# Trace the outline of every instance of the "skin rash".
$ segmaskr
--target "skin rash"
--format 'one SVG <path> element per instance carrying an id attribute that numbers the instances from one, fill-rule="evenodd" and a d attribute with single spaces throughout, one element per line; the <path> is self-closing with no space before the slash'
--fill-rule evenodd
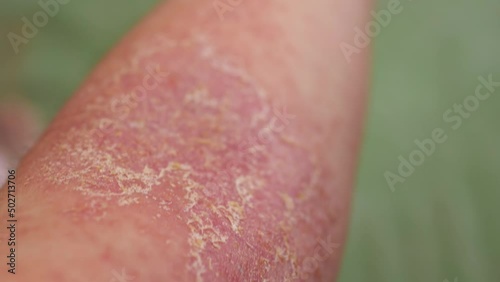
<path id="1" fill-rule="evenodd" d="M 295 1 L 244 1 L 220 19 L 211 1 L 172 1 L 160 6 L 123 40 L 97 68 L 62 110 L 32 150 L 23 160 L 17 172 L 16 215 L 19 220 L 16 238 L 18 243 L 16 275 L 9 274 L 3 262 L 0 281 L 333 281 L 337 274 L 345 236 L 364 107 L 367 53 L 358 54 L 348 65 L 339 47 L 340 42 L 352 40 L 354 27 L 362 25 L 368 18 L 369 3 L 343 0 Z M 5 188 L 1 192 L 1 221 L 6 222 L 7 193 Z M 0 254 L 7 254 L 7 231 L 0 233 Z"/>

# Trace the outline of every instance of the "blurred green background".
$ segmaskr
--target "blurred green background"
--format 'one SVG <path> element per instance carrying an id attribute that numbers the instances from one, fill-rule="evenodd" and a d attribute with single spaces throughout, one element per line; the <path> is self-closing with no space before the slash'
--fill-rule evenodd
<path id="1" fill-rule="evenodd" d="M 496 81 L 500 81 L 500 0 L 428 0 L 402 1 L 404 8 L 375 39 L 372 91 L 365 140 L 355 194 L 349 239 L 340 277 L 340 282 L 373 281 L 416 281 L 441 282 L 446 280 L 465 282 L 500 281 L 500 189 L 500 127 L 495 119 L 500 117 L 500 88 L 455 132 L 441 118 L 445 111 L 468 96 L 473 94 L 478 83 L 477 77 L 492 74 Z M 159 1 L 155 0 L 133 1 L 129 0 L 73 1 L 61 7 L 61 11 L 26 45 L 21 46 L 20 55 L 14 55 L 6 35 L 0 42 L 0 83 L 3 87 L 1 96 L 11 95 L 27 97 L 43 109 L 45 120 L 49 121 L 105 53 Z M 438 127 L 444 128 L 449 138 L 403 183 L 396 184 L 396 192 L 391 192 L 384 176 L 385 170 L 397 171 L 399 154 L 407 157 L 416 147 L 413 140 L 429 138 L 433 129 Z M 0 35 L 20 29 L 22 16 L 30 17 L 40 9 L 35 1 L 2 1 L 0 15 Z M 386 8 L 388 1 L 379 1 L 376 11 Z"/>

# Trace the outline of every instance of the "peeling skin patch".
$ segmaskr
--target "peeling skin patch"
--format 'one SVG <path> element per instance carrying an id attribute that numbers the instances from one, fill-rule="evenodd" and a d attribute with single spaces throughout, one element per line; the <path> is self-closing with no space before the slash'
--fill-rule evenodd
<path id="1" fill-rule="evenodd" d="M 241 229 L 240 222 L 242 219 L 244 215 L 244 209 L 238 202 L 230 201 L 229 201 L 226 206 L 219 206 L 213 210 L 215 213 L 220 216 L 224 216 L 230 223 L 231 225 L 231 229 L 237 234 L 239 234 Z"/>
<path id="2" fill-rule="evenodd" d="M 166 211 L 171 211 L 170 204 L 171 206 L 171 201 L 162 200 L 159 202 L 160 208 L 161 208 Z"/>
<path id="3" fill-rule="evenodd" d="M 237 178 L 236 177 L 235 183 L 236 189 L 242 201 L 244 207 L 246 205 L 252 206 L 251 199 L 252 201 L 253 193 L 254 191 L 262 187 L 262 181 L 257 179 L 257 178 L 249 176 L 241 176 Z"/>
<path id="4" fill-rule="evenodd" d="M 214 71 L 218 71 L 226 76 L 242 81 L 250 86 L 261 102 L 269 100 L 269 96 L 267 93 L 246 70 L 242 60 L 217 49 L 215 44 L 211 42 L 208 36 L 203 32 L 193 29 L 187 37 L 180 39 L 169 38 L 163 33 L 155 34 L 152 39 L 143 42 L 139 41 L 135 44 L 133 49 L 135 54 L 132 59 L 132 69 L 138 66 L 139 62 L 146 61 L 150 58 L 160 53 L 165 53 L 166 49 L 174 52 L 178 50 L 193 50 L 194 54 L 198 56 L 198 60 L 207 62 Z M 208 89 L 201 85 L 193 90 L 184 94 L 184 103 L 197 103 L 209 107 L 220 107 L 220 101 L 211 98 Z M 270 106 L 266 103 L 262 103 L 262 108 L 257 112 L 252 115 L 251 126 L 256 126 L 261 122 L 265 122 L 272 111 Z M 187 62 L 181 62 L 178 66 L 182 68 Z"/>
<path id="5" fill-rule="evenodd" d="M 258 182 L 252 182 L 252 177 L 237 177 L 232 188 L 237 190 L 237 194 L 241 197 L 235 201 L 228 201 L 226 205 L 214 205 L 206 202 L 206 196 L 202 191 L 207 188 L 190 179 L 186 179 L 182 186 L 186 192 L 185 197 L 187 203 L 184 210 L 188 216 L 187 223 L 191 232 L 188 242 L 191 247 L 190 255 L 193 261 L 189 268 L 197 274 L 197 281 L 202 281 L 203 274 L 207 272 L 207 268 L 212 269 L 209 262 L 207 267 L 202 255 L 206 249 L 208 244 L 216 249 L 220 249 L 222 244 L 226 243 L 230 236 L 240 236 L 241 228 L 241 222 L 244 218 L 245 214 L 245 205 L 250 204 L 251 195 L 251 191 L 258 188 Z M 226 229 L 214 224 L 214 220 L 224 220 L 228 220 L 230 229 Z M 232 235 L 227 234 L 232 231 Z"/>
<path id="6" fill-rule="evenodd" d="M 123 197 L 118 200 L 118 205 L 121 206 L 125 206 L 133 204 L 139 204 L 139 199 L 136 197 Z"/>
<path id="7" fill-rule="evenodd" d="M 283 232 L 284 246 L 280 247 L 278 246 L 275 250 L 275 261 L 283 261 L 290 262 L 292 269 L 292 277 L 295 277 L 297 274 L 297 254 L 295 249 L 290 246 L 290 234 L 297 222 L 297 220 L 294 215 L 295 206 L 295 202 L 293 198 L 288 194 L 283 192 L 279 194 L 284 204 L 285 208 L 283 215 L 283 218 L 279 224 L 280 227 Z"/>
<path id="8" fill-rule="evenodd" d="M 191 231 L 188 242 L 191 247 L 190 255 L 193 261 L 189 268 L 197 274 L 197 281 L 203 281 L 203 275 L 207 272 L 207 268 L 212 270 L 212 263 L 210 258 L 204 259 L 203 254 L 209 245 L 216 249 L 221 249 L 221 244 L 225 244 L 229 238 L 242 238 L 242 221 L 245 217 L 245 206 L 251 206 L 252 192 L 261 187 L 262 183 L 261 181 L 249 176 L 238 176 L 234 181 L 234 185 L 229 189 L 234 189 L 239 197 L 235 200 L 229 201 L 224 205 L 214 205 L 206 202 L 202 191 L 205 187 L 188 179 L 184 187 L 186 194 L 185 198 L 188 202 L 185 210 L 188 215 L 188 225 Z M 229 229 L 214 224 L 214 220 L 218 221 L 225 220 L 229 223 Z"/>
<path id="9" fill-rule="evenodd" d="M 213 206 L 212 204 L 210 209 L 203 209 L 204 203 L 199 204 L 204 198 L 201 191 L 206 188 L 190 179 L 187 179 L 183 186 L 186 192 L 185 197 L 187 204 L 184 210 L 187 214 L 188 218 L 187 223 L 190 230 L 190 234 L 188 241 L 191 249 L 189 254 L 193 262 L 188 268 L 195 273 L 197 281 L 202 281 L 203 274 L 207 271 L 207 267 L 201 256 L 209 243 L 212 246 L 216 249 L 220 249 L 221 245 L 227 241 L 229 237 L 224 230 L 221 230 L 213 224 L 213 219 L 219 217 L 225 217 L 230 221 L 233 232 L 238 232 L 239 222 L 244 212 L 237 202 L 229 202 L 227 206 Z"/>
<path id="10" fill-rule="evenodd" d="M 219 229 L 215 227 L 211 219 L 214 215 L 210 216 L 209 211 L 204 211 L 194 210 L 198 203 L 204 198 L 201 194 L 201 191 L 204 187 L 190 179 L 185 179 L 186 182 L 183 186 L 186 193 L 185 197 L 187 204 L 184 210 L 187 214 L 188 217 L 187 224 L 190 230 L 190 234 L 188 240 L 188 244 L 192 247 L 189 254 L 192 259 L 192 264 L 187 268 L 196 274 L 196 281 L 203 281 L 202 276 L 207 271 L 206 266 L 202 258 L 202 254 L 206 247 L 207 243 L 212 244 L 215 248 L 219 249 L 221 244 L 227 242 L 228 236 L 223 234 Z"/>
<path id="11" fill-rule="evenodd" d="M 94 91 L 105 94 L 99 99 L 82 97 L 81 99 L 95 99 L 85 110 L 91 118 L 90 122 L 81 113 L 83 125 L 67 128 L 67 133 L 58 139 L 60 143 L 52 151 L 57 157 L 45 158 L 42 170 L 45 175 L 58 175 L 52 181 L 78 191 L 88 198 L 108 201 L 109 206 L 154 205 L 155 211 L 147 219 L 163 220 L 169 215 L 186 224 L 189 231 L 187 239 L 190 262 L 188 269 L 201 281 L 226 275 L 224 266 L 220 264 L 229 259 L 244 263 L 244 269 L 252 272 L 246 275 L 253 281 L 278 273 L 295 272 L 297 261 L 293 233 L 296 223 L 294 218 L 300 211 L 301 202 L 294 200 L 288 190 L 299 184 L 289 180 L 291 176 L 300 175 L 303 171 L 293 171 L 288 175 L 276 167 L 277 161 L 269 159 L 277 154 L 275 144 L 249 144 L 250 161 L 245 160 L 238 148 L 241 142 L 255 137 L 272 120 L 273 115 L 266 91 L 238 64 L 212 45 L 206 37 L 194 35 L 184 40 L 165 40 L 155 44 L 138 42 L 139 46 L 131 64 L 121 69 L 101 83 Z M 155 60 L 159 54 L 165 54 L 166 47 L 173 52 L 171 60 L 164 60 L 165 70 L 183 66 L 158 89 L 149 94 L 147 102 L 129 111 L 121 107 L 109 113 L 110 106 L 118 98 L 108 95 L 126 90 L 114 85 L 128 76 L 139 73 L 143 60 Z M 96 135 L 95 126 L 114 120 L 119 119 L 105 138 L 87 138 Z M 199 56 L 200 66 L 183 62 L 181 47 Z M 297 137 L 292 160 L 298 163 L 308 159 L 302 156 L 302 137 Z M 314 178 L 304 190 L 305 201 L 314 195 Z M 205 185 L 213 174 L 221 185 L 213 186 Z M 65 169 L 66 175 L 56 172 L 69 165 L 71 169 Z M 99 179 L 91 179 L 87 175 L 100 175 Z M 229 167 L 223 167 L 232 160 L 236 161 Z M 261 257 L 256 263 L 254 257 Z"/>
<path id="12" fill-rule="evenodd" d="M 93 170 L 97 169 L 103 179 L 98 180 L 106 183 L 115 182 L 118 186 L 121 192 L 103 191 L 96 191 L 90 187 L 81 186 L 74 188 L 89 196 L 100 197 L 121 196 L 137 194 L 148 195 L 152 190 L 154 185 L 160 185 L 160 179 L 164 176 L 166 171 L 172 171 L 171 163 L 167 168 L 163 169 L 158 173 L 146 165 L 143 170 L 138 172 L 118 165 L 111 154 L 95 150 L 78 150 L 78 148 L 73 148 L 81 158 L 81 162 L 88 166 L 82 171 L 70 171 L 66 178 L 60 180 L 67 183 L 71 180 L 75 180 L 82 179 L 84 174 Z"/>
<path id="13" fill-rule="evenodd" d="M 175 162 L 169 162 L 167 166 L 157 171 L 145 165 L 142 170 L 135 170 L 121 166 L 116 158 L 111 153 L 98 148 L 93 144 L 82 144 L 78 143 L 74 145 L 65 143 L 59 146 L 69 154 L 78 158 L 78 169 L 67 170 L 65 175 L 52 179 L 58 184 L 63 184 L 70 187 L 88 197 L 93 198 L 101 198 L 110 201 L 117 198 L 116 205 L 121 206 L 126 206 L 140 203 L 142 197 L 148 198 L 148 195 L 152 195 L 153 187 L 161 185 L 165 176 L 175 173 L 181 173 L 184 177 L 188 177 L 191 170 L 191 166 Z M 164 200 L 159 201 L 154 195 L 151 200 L 158 202 L 159 207 L 166 211 L 170 211 L 169 204 L 170 200 Z M 56 170 L 63 162 L 53 163 L 46 162 L 46 164 L 42 169 L 47 171 Z M 85 176 L 88 175 L 99 175 L 99 178 L 90 178 Z M 85 135 L 82 131 L 82 141 Z M 114 146 L 107 150 L 113 150 Z"/>
<path id="14" fill-rule="evenodd" d="M 184 98 L 184 103 L 191 103 L 200 105 L 211 108 L 215 108 L 219 106 L 219 101 L 210 97 L 207 89 L 203 87 L 197 87 L 199 88 L 195 88 L 192 92 L 187 93 Z"/>

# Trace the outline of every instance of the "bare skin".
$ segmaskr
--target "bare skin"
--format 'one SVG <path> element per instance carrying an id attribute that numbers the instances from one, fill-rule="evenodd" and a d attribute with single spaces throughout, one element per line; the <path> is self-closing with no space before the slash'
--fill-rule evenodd
<path id="1" fill-rule="evenodd" d="M 18 264 L 15 276 L 2 269 L 0 281 L 119 281 L 117 273 L 136 281 L 330 281 L 336 277 L 346 235 L 349 206 L 361 131 L 366 89 L 367 51 L 358 54 L 348 65 L 338 45 L 352 40 L 354 26 L 362 26 L 368 17 L 369 2 L 353 3 L 347 0 L 291 1 L 243 1 L 233 10 L 225 13 L 223 22 L 210 1 L 179 1 L 161 5 L 122 41 L 96 69 L 59 114 L 33 149 L 23 160 L 16 174 Z M 6 231 L 0 233 L 0 254 L 8 253 Z M 6 210 L 7 194 L 3 188 L 0 199 L 1 211 Z M 1 212 L 0 220 L 6 222 L 6 212 Z"/>

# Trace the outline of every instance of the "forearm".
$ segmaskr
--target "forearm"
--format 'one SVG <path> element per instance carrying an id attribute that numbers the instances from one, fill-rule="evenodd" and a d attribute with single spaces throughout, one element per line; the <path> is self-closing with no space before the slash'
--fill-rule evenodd
<path id="1" fill-rule="evenodd" d="M 297 1 L 244 1 L 221 20 L 210 1 L 173 1 L 160 7 L 126 38 L 101 64 L 64 108 L 37 145 L 23 161 L 18 174 L 18 216 L 23 223 L 18 232 L 18 241 L 22 243 L 18 281 L 111 281 L 113 268 L 119 272 L 122 268 L 137 281 L 285 281 L 294 279 L 329 280 L 336 274 L 346 230 L 350 197 L 360 134 L 366 79 L 366 52 L 357 56 L 349 66 L 338 47 L 341 41 L 348 40 L 354 26 L 362 23 L 367 14 L 365 4 L 354 7 L 351 1 L 319 1 L 314 4 Z M 2 192 L 2 206 L 6 201 L 5 188 Z M 0 277 L 12 278 L 2 270 Z M 3 236 L 0 251 L 6 246 Z"/>

